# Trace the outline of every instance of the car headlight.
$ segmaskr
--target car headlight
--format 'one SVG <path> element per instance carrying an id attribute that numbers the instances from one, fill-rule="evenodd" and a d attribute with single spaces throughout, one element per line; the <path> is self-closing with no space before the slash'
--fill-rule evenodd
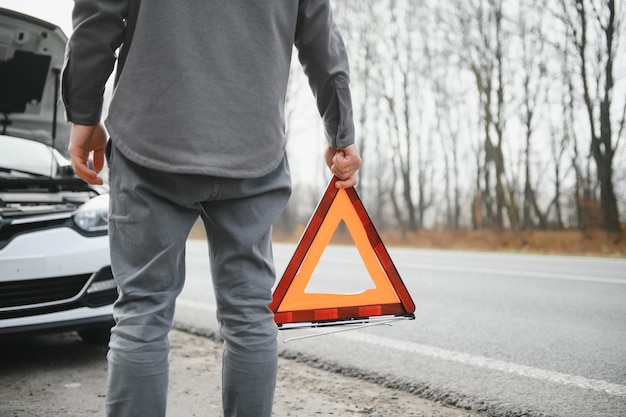
<path id="1" fill-rule="evenodd" d="M 82 231 L 89 232 L 102 232 L 108 230 L 109 195 L 105 194 L 106 195 L 100 195 L 88 201 L 78 209 L 74 215 L 74 222 Z"/>

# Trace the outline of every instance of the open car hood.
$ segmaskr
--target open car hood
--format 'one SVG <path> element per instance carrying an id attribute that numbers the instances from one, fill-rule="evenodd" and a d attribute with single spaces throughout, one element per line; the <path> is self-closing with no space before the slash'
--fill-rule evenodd
<path id="1" fill-rule="evenodd" d="M 65 154 L 68 143 L 70 125 L 66 121 L 60 99 L 60 79 L 67 37 L 58 26 L 22 13 L 0 8 L 0 134 L 34 140 L 50 145 Z"/>

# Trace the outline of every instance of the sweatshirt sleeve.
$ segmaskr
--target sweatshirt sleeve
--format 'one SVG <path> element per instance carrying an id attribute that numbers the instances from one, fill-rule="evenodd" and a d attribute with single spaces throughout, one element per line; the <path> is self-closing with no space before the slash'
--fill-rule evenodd
<path id="1" fill-rule="evenodd" d="M 330 147 L 343 148 L 355 142 L 355 135 L 352 111 L 352 103 L 349 85 L 350 80 L 348 59 L 346 49 L 340 33 L 334 22 L 329 0 L 300 0 L 298 19 L 294 44 L 298 50 L 298 56 L 316 99 L 318 110 L 323 119 L 327 139 Z"/>
<path id="2" fill-rule="evenodd" d="M 100 122 L 103 104 L 103 96 L 106 83 L 113 70 L 116 59 L 116 52 L 124 40 L 125 26 L 125 19 L 128 8 L 128 0 L 75 0 L 72 16 L 73 32 L 67 45 L 62 78 L 62 97 L 68 121 L 79 124 L 88 125 L 94 125 Z"/>

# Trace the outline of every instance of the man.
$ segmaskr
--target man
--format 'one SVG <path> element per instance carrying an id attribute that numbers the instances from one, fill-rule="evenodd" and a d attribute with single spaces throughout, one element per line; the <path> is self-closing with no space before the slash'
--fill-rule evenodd
<path id="1" fill-rule="evenodd" d="M 75 0 L 73 15 L 74 32 L 69 40 L 63 78 L 63 96 L 67 117 L 73 124 L 68 150 L 76 173 L 88 183 L 102 183 L 96 172 L 103 168 L 105 152 L 109 162 L 111 202 L 109 220 L 112 267 L 121 294 L 114 307 L 116 324 L 112 330 L 108 360 L 107 415 L 116 417 L 135 416 L 156 417 L 165 415 L 168 374 L 168 334 L 172 324 L 175 301 L 183 286 L 185 241 L 194 222 L 201 216 L 206 228 L 220 331 L 224 338 L 223 367 L 223 405 L 225 417 L 267 417 L 271 415 L 277 365 L 276 326 L 268 306 L 275 277 L 270 238 L 271 228 L 290 196 L 290 176 L 285 154 L 284 103 L 292 51 L 295 44 L 324 122 L 328 145 L 325 158 L 340 187 L 353 187 L 361 160 L 354 142 L 347 56 L 342 39 L 333 21 L 329 0 L 197 0 L 193 1 Z M 121 46 L 117 81 L 105 127 L 100 123 L 104 86 L 116 63 L 116 50 Z M 87 164 L 92 153 L 94 170 Z"/>

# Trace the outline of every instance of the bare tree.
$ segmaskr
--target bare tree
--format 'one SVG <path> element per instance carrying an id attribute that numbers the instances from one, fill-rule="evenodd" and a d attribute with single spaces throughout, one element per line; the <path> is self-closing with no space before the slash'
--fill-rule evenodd
<path id="1" fill-rule="evenodd" d="M 474 227 L 512 228 L 515 232 L 525 228 L 577 225 L 582 228 L 594 226 L 593 213 L 601 204 L 607 230 L 613 218 L 620 228 L 613 169 L 624 165 L 615 154 L 626 129 L 624 82 L 614 79 L 624 62 L 624 49 L 617 46 L 624 37 L 625 2 L 610 0 L 457 0 L 439 3 L 435 0 L 335 0 L 337 17 L 351 54 L 357 143 L 365 159 L 360 174 L 361 195 L 369 202 L 378 221 L 400 226 L 404 232 L 427 226 L 433 206 L 437 208 L 437 220 L 458 228 L 463 219 L 471 219 Z M 461 202 L 464 196 L 474 195 L 470 214 Z"/>
<path id="2" fill-rule="evenodd" d="M 407 2 L 391 0 L 388 3 L 388 29 L 386 41 L 386 49 L 389 55 L 387 61 L 393 63 L 382 76 L 385 87 L 384 98 L 388 108 L 391 137 L 390 143 L 394 153 L 393 158 L 394 165 L 399 171 L 401 195 L 406 211 L 406 227 L 410 230 L 416 230 L 419 226 L 417 205 L 414 200 L 413 168 L 414 160 L 414 124 L 412 120 L 414 103 L 413 88 L 416 74 L 414 66 L 414 53 L 412 37 L 405 20 L 413 16 L 405 10 Z"/>
<path id="3" fill-rule="evenodd" d="M 462 42 L 458 47 L 461 58 L 474 75 L 476 88 L 479 98 L 484 138 L 484 185 L 482 191 L 482 201 L 485 205 L 486 216 L 498 230 L 504 227 L 504 212 L 508 215 L 509 223 L 514 230 L 518 230 L 519 222 L 514 193 L 507 178 L 503 150 L 504 131 L 506 122 L 505 104 L 505 68 L 507 35 L 504 30 L 503 0 L 471 0 L 455 2 L 457 24 L 464 35 L 460 38 Z M 492 193 L 492 179 L 496 181 L 493 187 L 495 199 Z"/>
<path id="4" fill-rule="evenodd" d="M 461 143 L 461 128 L 463 121 L 460 108 L 463 102 L 454 94 L 458 94 L 447 81 L 452 77 L 451 72 L 459 70 L 452 63 L 449 51 L 443 50 L 433 51 L 433 45 L 426 44 L 424 50 L 425 60 L 428 66 L 428 72 L 432 77 L 431 82 L 434 99 L 437 134 L 441 139 L 441 148 L 443 157 L 444 169 L 443 175 L 444 179 L 445 223 L 448 228 L 455 230 L 460 227 L 461 206 L 460 171 L 460 163 L 459 158 Z"/>
<path id="5" fill-rule="evenodd" d="M 542 4 L 536 0 L 521 0 L 518 18 L 519 35 L 521 46 L 521 107 L 520 116 L 522 124 L 524 138 L 523 157 L 524 182 L 522 202 L 522 213 L 521 226 L 525 229 L 533 228 L 538 225 L 542 229 L 547 228 L 547 214 L 540 209 L 537 199 L 537 188 L 534 183 L 532 169 L 534 158 L 533 138 L 539 124 L 543 121 L 540 117 L 542 108 L 545 104 L 548 87 L 548 75 L 546 51 L 546 41 L 543 27 L 545 15 Z M 557 169 L 557 184 L 560 179 Z M 558 201 L 558 186 L 555 200 Z"/>
<path id="6" fill-rule="evenodd" d="M 623 131 L 626 108 L 616 112 L 619 116 L 615 121 L 612 108 L 615 83 L 614 72 L 621 30 L 626 9 L 617 10 L 615 0 L 592 1 L 584 0 L 561 0 L 563 17 L 571 35 L 570 40 L 578 58 L 578 67 L 581 79 L 583 99 L 587 114 L 590 134 L 590 150 L 596 165 L 597 180 L 600 186 L 600 199 L 605 229 L 610 232 L 620 232 L 619 214 L 613 181 L 613 159 Z"/>

